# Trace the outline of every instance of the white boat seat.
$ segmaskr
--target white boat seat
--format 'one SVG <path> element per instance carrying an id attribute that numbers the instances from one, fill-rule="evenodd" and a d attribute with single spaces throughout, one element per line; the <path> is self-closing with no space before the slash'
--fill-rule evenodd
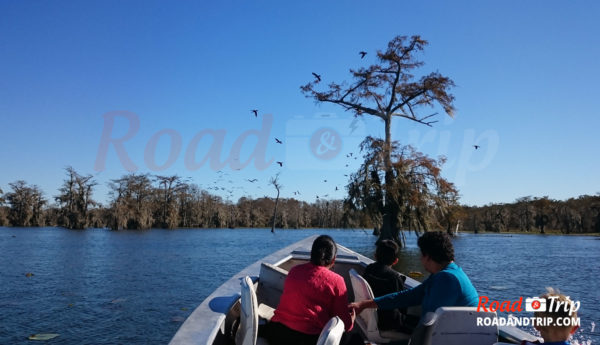
<path id="1" fill-rule="evenodd" d="M 363 310 L 356 318 L 355 322 L 360 328 L 367 338 L 368 341 L 374 343 L 388 343 L 392 341 L 407 340 L 411 337 L 409 334 L 393 331 L 380 331 L 377 324 L 378 320 L 377 309 L 371 308 Z M 373 293 L 367 281 L 354 270 L 350 268 L 349 273 L 354 294 L 355 302 L 366 300 L 370 300 L 374 298 Z"/>
<path id="2" fill-rule="evenodd" d="M 477 317 L 484 317 L 497 318 L 496 312 L 477 312 L 477 307 L 440 307 L 433 313 L 428 313 L 424 318 L 422 327 L 424 327 L 423 333 L 416 332 L 411 340 L 410 344 L 427 345 L 466 345 L 493 344 L 498 341 L 498 330 L 497 326 L 477 326 Z M 414 339 L 419 335 L 419 339 Z"/>
<path id="3" fill-rule="evenodd" d="M 316 345 L 339 345 L 345 328 L 344 324 L 340 317 L 336 316 L 330 319 L 321 332 Z"/>
<path id="4" fill-rule="evenodd" d="M 261 338 L 258 338 L 258 306 L 256 294 L 252 280 L 247 275 L 241 280 L 240 319 L 240 323 L 236 334 L 235 341 L 236 345 L 268 345 L 267 341 Z"/>

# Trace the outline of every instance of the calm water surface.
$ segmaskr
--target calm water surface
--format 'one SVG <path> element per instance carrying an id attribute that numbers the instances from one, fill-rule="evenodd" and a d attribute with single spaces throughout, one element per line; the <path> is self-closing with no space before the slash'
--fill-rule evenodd
<path id="1" fill-rule="evenodd" d="M 71 231 L 57 228 L 0 228 L 0 344 L 26 344 L 28 335 L 35 333 L 60 333 L 59 337 L 44 343 L 53 344 L 166 344 L 193 309 L 218 286 L 246 266 L 274 251 L 313 234 L 330 234 L 338 243 L 372 258 L 375 238 L 363 230 L 289 230 L 272 233 L 267 229 L 163 230 L 116 232 L 101 230 Z M 462 235 L 454 240 L 457 262 L 467 272 L 480 294 L 495 299 L 516 299 L 521 296 L 539 295 L 546 286 L 556 286 L 582 304 L 580 311 L 582 330 L 577 333 L 575 339 L 584 344 L 600 344 L 600 240 L 587 237 L 520 235 Z M 415 236 L 409 234 L 407 248 L 402 249 L 400 271 L 421 271 Z"/>

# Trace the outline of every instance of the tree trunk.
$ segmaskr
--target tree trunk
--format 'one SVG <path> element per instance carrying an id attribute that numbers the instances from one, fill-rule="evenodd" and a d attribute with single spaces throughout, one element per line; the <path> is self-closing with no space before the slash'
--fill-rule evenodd
<path id="1" fill-rule="evenodd" d="M 399 236 L 400 228 L 399 230 L 398 218 L 399 208 L 397 203 L 390 195 L 387 191 L 392 190 L 395 183 L 391 159 L 392 144 L 391 137 L 391 114 L 385 121 L 385 139 L 384 156 L 385 182 L 384 206 L 383 215 L 383 222 L 379 236 L 379 240 L 389 239 L 395 241 L 401 248 L 403 244 Z"/>
<path id="2" fill-rule="evenodd" d="M 277 189 L 277 194 L 276 201 L 274 209 L 271 232 L 274 233 L 275 224 L 276 220 L 277 209 L 279 196 L 279 189 Z"/>

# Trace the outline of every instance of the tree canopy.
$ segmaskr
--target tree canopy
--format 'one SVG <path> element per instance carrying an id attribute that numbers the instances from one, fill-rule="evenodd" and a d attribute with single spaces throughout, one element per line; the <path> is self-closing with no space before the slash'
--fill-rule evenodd
<path id="1" fill-rule="evenodd" d="M 432 72 L 417 79 L 412 73 L 416 69 L 421 67 L 425 64 L 418 59 L 417 55 L 429 43 L 418 36 L 397 36 L 389 42 L 386 51 L 377 51 L 378 64 L 349 70 L 354 81 L 340 83 L 332 82 L 328 85 L 328 89 L 321 91 L 317 90 L 321 80 L 316 79 L 301 87 L 302 92 L 308 97 L 314 98 L 318 102 L 326 102 L 336 104 L 357 115 L 366 114 L 376 116 L 387 122 L 395 116 L 418 122 L 429 126 L 437 121 L 433 119 L 436 113 L 428 114 L 419 113 L 424 106 L 433 107 L 438 103 L 448 115 L 452 116 L 454 112 L 454 96 L 449 93 L 449 89 L 454 86 L 454 81 L 438 72 Z"/>
<path id="2" fill-rule="evenodd" d="M 93 180 L 93 176 L 89 175 L 84 176 L 79 174 L 71 167 L 67 167 L 66 170 L 68 177 L 64 180 L 63 185 L 59 190 L 60 194 L 54 198 L 60 208 L 59 225 L 72 229 L 86 229 L 90 224 L 90 214 L 89 209 L 97 204 L 92 198 L 93 188 L 98 184 Z"/>
<path id="3" fill-rule="evenodd" d="M 19 180 L 8 184 L 13 190 L 5 195 L 7 202 L 11 205 L 8 214 L 8 221 L 14 226 L 24 227 L 33 226 L 44 226 L 45 224 L 43 214 L 43 209 L 47 202 L 38 186 L 29 186 L 24 180 Z"/>
<path id="4" fill-rule="evenodd" d="M 450 218 L 457 205 L 458 193 L 453 184 L 441 176 L 441 166 L 446 161 L 443 157 L 436 160 L 428 157 L 409 146 L 401 146 L 396 142 L 392 142 L 391 155 L 391 172 L 395 182 L 390 189 L 383 183 L 386 172 L 384 159 L 385 155 L 385 145 L 384 140 L 368 137 L 361 143 L 361 150 L 364 154 L 364 161 L 358 171 L 350 176 L 350 181 L 347 187 L 349 195 L 345 202 L 347 207 L 351 209 L 356 208 L 365 212 L 371 219 L 373 223 L 380 227 L 383 223 L 385 208 L 382 204 L 383 200 L 389 200 L 398 206 L 397 220 L 400 227 L 404 229 L 413 229 L 417 231 L 425 231 L 439 227 L 444 220 L 449 228 L 458 221 Z"/>

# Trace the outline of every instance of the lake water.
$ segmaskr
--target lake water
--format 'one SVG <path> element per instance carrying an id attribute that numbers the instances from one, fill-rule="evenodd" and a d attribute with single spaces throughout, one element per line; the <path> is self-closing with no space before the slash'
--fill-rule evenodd
<path id="1" fill-rule="evenodd" d="M 29 344 L 28 335 L 36 333 L 57 333 L 61 336 L 44 343 L 51 344 L 166 344 L 195 307 L 217 287 L 244 267 L 278 249 L 314 234 L 329 234 L 339 243 L 369 257 L 373 255 L 375 237 L 363 230 L 280 230 L 273 234 L 267 229 L 216 229 L 126 231 L 118 232 L 103 230 L 72 231 L 58 228 L 0 228 L 0 344 Z M 581 344 L 600 344 L 600 240 L 589 237 L 522 235 L 483 235 L 461 234 L 454 242 L 457 261 L 469 276 L 480 293 L 494 299 L 514 300 L 521 296 L 537 296 L 548 286 L 558 287 L 573 299 L 581 301 L 580 315 L 582 328 L 574 337 Z M 415 235 L 409 235 L 407 247 L 402 250 L 400 270 L 421 271 Z"/>

